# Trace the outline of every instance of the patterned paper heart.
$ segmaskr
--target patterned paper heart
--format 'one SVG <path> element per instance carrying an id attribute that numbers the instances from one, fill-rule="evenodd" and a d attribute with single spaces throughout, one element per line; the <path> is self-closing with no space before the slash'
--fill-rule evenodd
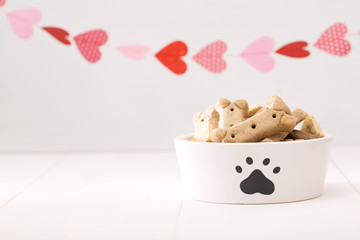
<path id="1" fill-rule="evenodd" d="M 70 45 L 72 43 L 67 39 L 69 35 L 69 33 L 65 30 L 60 28 L 54 27 L 43 27 L 44 30 L 50 34 L 56 39 L 60 42 L 66 45 Z"/>
<path id="2" fill-rule="evenodd" d="M 257 69 L 264 72 L 268 72 L 272 70 L 275 66 L 275 62 L 273 58 L 269 55 L 272 51 L 274 47 L 274 42 L 272 38 L 268 37 L 262 37 L 254 42 L 245 49 L 240 55 L 244 60 Z"/>
<path id="3" fill-rule="evenodd" d="M 145 57 L 146 53 L 150 51 L 150 47 L 146 46 L 138 45 L 133 45 L 129 46 L 121 46 L 117 47 L 118 52 L 119 51 L 127 57 L 134 60 L 143 60 Z"/>
<path id="4" fill-rule="evenodd" d="M 300 58 L 304 58 L 310 55 L 310 52 L 304 49 L 307 45 L 308 47 L 308 43 L 304 41 L 296 41 L 298 42 L 293 42 L 286 45 L 277 50 L 276 53 L 284 55 L 289 57 Z"/>
<path id="5" fill-rule="evenodd" d="M 103 45 L 107 42 L 108 36 L 106 32 L 104 30 L 98 29 L 99 30 L 94 30 L 80 34 L 74 37 L 75 42 L 80 52 L 86 60 L 92 63 L 94 63 L 98 61 L 101 57 L 101 53 L 99 49 L 99 47 Z"/>
<path id="6" fill-rule="evenodd" d="M 40 11 L 36 9 L 20 9 L 22 10 L 18 10 L 11 12 L 7 13 L 7 17 L 10 24 L 13 30 L 18 37 L 23 39 L 27 39 L 31 37 L 33 33 L 33 25 L 40 21 L 42 17 L 42 15 Z"/>
<path id="7" fill-rule="evenodd" d="M 188 49 L 185 43 L 181 41 L 175 41 L 166 46 L 158 52 L 155 56 L 160 62 L 170 70 L 176 74 L 182 74 L 186 72 L 187 67 L 186 63 L 180 58 L 187 54 Z"/>
<path id="8" fill-rule="evenodd" d="M 340 56 L 344 56 L 346 55 L 350 52 L 351 48 L 350 44 L 347 40 L 343 39 L 347 32 L 347 28 L 345 24 L 341 23 L 336 23 L 330 27 L 322 34 L 318 40 L 314 45 L 316 47 L 324 51 L 333 55 Z"/>
<path id="9" fill-rule="evenodd" d="M 222 41 L 217 41 L 208 45 L 202 49 L 194 56 L 193 55 L 193 60 L 198 63 L 206 69 L 214 73 L 219 73 L 225 70 L 226 66 L 226 62 L 222 59 L 222 55 L 226 52 L 227 48 L 226 44 Z"/>

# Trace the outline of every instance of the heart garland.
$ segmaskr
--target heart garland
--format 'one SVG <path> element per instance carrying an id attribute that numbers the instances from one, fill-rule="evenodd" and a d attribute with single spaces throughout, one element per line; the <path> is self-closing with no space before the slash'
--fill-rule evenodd
<path id="1" fill-rule="evenodd" d="M 10 25 L 17 36 L 22 39 L 26 39 L 30 38 L 33 34 L 33 25 L 37 23 L 41 20 L 42 16 L 41 12 L 39 10 L 35 9 L 20 9 L 22 10 L 18 10 L 11 12 L 7 13 L 7 17 L 10 24 Z"/>
<path id="2" fill-rule="evenodd" d="M 183 74 L 186 72 L 187 66 L 186 64 L 181 58 L 187 54 L 188 50 L 187 46 L 184 42 L 180 41 L 175 41 L 166 46 L 157 53 L 155 55 L 156 58 L 166 67 L 171 71 L 176 74 Z"/>
<path id="3" fill-rule="evenodd" d="M 148 52 L 152 49 L 151 48 L 147 46 L 139 45 L 133 45 L 129 46 L 121 46 L 117 47 L 117 50 L 127 57 L 134 60 L 143 60 Z"/>
<path id="4" fill-rule="evenodd" d="M 304 58 L 310 55 L 310 52 L 304 49 L 304 48 L 308 46 L 308 43 L 304 41 L 296 41 L 298 42 L 293 42 L 286 45 L 277 50 L 276 53 L 286 56 L 296 58 Z"/>
<path id="5" fill-rule="evenodd" d="M 273 39 L 269 37 L 262 37 L 249 45 L 239 56 L 256 69 L 263 72 L 269 72 L 274 68 L 275 62 L 272 56 L 274 45 Z M 335 23 L 323 32 L 313 46 L 332 55 L 339 56 L 347 56 L 351 50 L 351 45 L 349 41 L 345 39 L 348 30 L 346 25 L 342 23 Z M 80 34 L 73 37 L 77 47 L 83 57 L 90 63 L 94 63 L 100 60 L 101 56 L 100 47 L 106 44 L 108 37 L 107 33 L 101 29 L 97 29 Z M 226 68 L 226 61 L 222 58 L 227 49 L 226 43 L 222 41 L 214 41 L 203 48 L 191 58 L 205 69 L 213 73 L 222 73 Z M 15 34 L 22 39 L 28 39 L 33 35 L 34 27 L 41 20 L 42 16 L 41 12 L 36 9 L 20 9 L 6 14 L 11 27 Z M 162 64 L 172 72 L 176 74 L 184 74 L 187 69 L 187 64 L 183 59 L 186 55 L 188 51 L 187 45 L 181 41 L 176 41 L 169 44 L 154 55 Z M 294 58 L 304 58 L 309 56 L 310 52 L 306 48 L 309 44 L 304 41 L 296 41 L 284 45 L 274 52 L 281 55 Z M 142 45 L 129 45 L 127 46 L 119 46 L 115 48 L 129 59 L 138 60 L 143 60 L 150 51 L 150 47 Z M 57 27 L 42 27 L 42 29 L 48 33 L 58 41 L 65 45 L 72 45 L 69 39 L 70 34 L 64 29 Z M 6 0 L 0 0 L 0 8 L 6 3 Z"/>
<path id="6" fill-rule="evenodd" d="M 247 47 L 240 55 L 244 60 L 258 70 L 265 72 L 269 72 L 270 71 L 274 68 L 275 64 L 275 63 L 274 59 L 270 56 L 270 54 L 273 50 L 274 46 L 274 42 L 272 38 L 268 37 L 263 37 L 259 39 L 258 39 Z"/>
<path id="7" fill-rule="evenodd" d="M 193 60 L 198 63 L 206 69 L 213 73 L 219 73 L 225 70 L 226 66 L 226 62 L 222 59 L 222 55 L 226 52 L 227 48 L 226 44 L 222 41 L 217 41 L 212 43 L 211 43 L 202 49 L 194 56 L 193 55 Z"/>
<path id="8" fill-rule="evenodd" d="M 351 47 L 350 43 L 346 40 L 344 38 L 347 32 L 347 28 L 345 24 L 341 23 L 336 23 L 328 28 L 320 37 L 316 43 L 314 45 L 315 47 L 333 55 L 339 56 L 343 56 L 347 55 L 350 51 Z"/>
<path id="9" fill-rule="evenodd" d="M 69 33 L 65 30 L 60 28 L 54 27 L 43 27 L 44 30 L 50 34 L 56 39 L 60 42 L 66 45 L 71 45 L 71 43 L 67 38 L 69 37 Z"/>
<path id="10" fill-rule="evenodd" d="M 107 41 L 108 37 L 107 33 L 103 30 L 99 29 L 100 30 L 94 30 L 83 33 L 78 35 L 74 37 L 75 42 L 80 52 L 86 60 L 92 63 L 94 63 L 98 61 L 101 57 L 101 53 L 99 49 L 100 46 L 104 45 Z"/>

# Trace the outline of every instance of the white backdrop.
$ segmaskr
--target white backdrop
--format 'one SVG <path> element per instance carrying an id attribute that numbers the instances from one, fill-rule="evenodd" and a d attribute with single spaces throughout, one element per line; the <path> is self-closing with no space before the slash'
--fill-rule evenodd
<path id="1" fill-rule="evenodd" d="M 315 115 L 324 131 L 333 133 L 336 144 L 360 144 L 360 139 L 357 135 L 360 118 L 360 113 L 357 108 L 360 101 L 359 87 L 360 75 L 360 34 L 348 35 L 353 49 L 348 56 L 336 57 L 310 46 L 311 57 L 300 59 L 289 58 L 281 55 L 273 54 L 276 64 L 274 70 L 265 74 L 250 66 L 242 59 L 235 56 L 256 39 L 269 35 L 275 40 L 275 49 L 294 41 L 303 40 L 312 45 L 329 26 L 340 21 L 347 25 L 350 33 L 357 33 L 360 29 L 359 1 L 322 0 L 316 1 L 198 1 L 138 0 L 116 1 L 107 0 L 97 1 L 72 1 L 10 0 L 1 9 L 0 22 L 0 151 L 104 150 L 113 149 L 168 149 L 173 147 L 172 138 L 176 135 L 192 132 L 192 114 L 201 111 L 221 97 L 232 99 L 242 98 L 247 99 L 250 105 L 257 103 L 264 104 L 271 95 L 280 95 L 291 108 L 299 107 Z M 102 57 L 98 63 L 90 64 L 81 56 L 74 43 L 70 46 L 62 45 L 38 27 L 31 38 L 27 40 L 19 39 L 10 28 L 4 12 L 28 7 L 40 9 L 44 15 L 38 26 L 56 26 L 65 28 L 72 35 L 99 28 L 106 30 L 109 36 L 108 45 L 113 46 L 133 44 L 149 45 L 152 51 L 143 62 L 128 59 L 110 47 L 101 47 Z M 227 43 L 228 49 L 226 57 L 227 69 L 221 74 L 212 74 L 190 59 L 204 46 L 216 40 L 222 40 Z M 189 70 L 183 75 L 174 75 L 152 55 L 174 40 L 183 40 L 190 49 L 185 59 Z"/>

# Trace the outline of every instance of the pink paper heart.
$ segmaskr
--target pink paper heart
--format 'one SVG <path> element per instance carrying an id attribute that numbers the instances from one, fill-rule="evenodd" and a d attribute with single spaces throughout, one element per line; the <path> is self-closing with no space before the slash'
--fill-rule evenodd
<path id="1" fill-rule="evenodd" d="M 104 30 L 98 29 L 99 30 L 94 30 L 80 34 L 74 37 L 75 42 L 80 52 L 86 60 L 92 63 L 94 63 L 98 61 L 101 57 L 101 53 L 99 49 L 99 47 L 103 45 L 107 42 L 108 36 L 106 32 Z"/>
<path id="2" fill-rule="evenodd" d="M 343 39 L 347 32 L 347 28 L 345 24 L 341 23 L 336 23 L 328 28 L 320 37 L 316 43 L 315 42 L 314 46 L 320 49 L 333 55 L 340 56 L 344 56 L 346 55 L 350 52 L 351 48 L 350 44 L 347 40 Z"/>
<path id="3" fill-rule="evenodd" d="M 6 1 L 7 0 L 0 0 L 0 6 L 1 8 L 4 4 L 5 6 Z"/>
<path id="4" fill-rule="evenodd" d="M 194 56 L 193 55 L 193 60 L 198 63 L 206 69 L 214 73 L 219 73 L 225 70 L 226 66 L 226 62 L 222 59 L 222 55 L 226 52 L 227 48 L 226 44 L 222 41 L 216 41 L 206 46 L 202 49 Z"/>
<path id="5" fill-rule="evenodd" d="M 10 24 L 13 30 L 18 37 L 23 39 L 27 39 L 31 37 L 33 33 L 33 25 L 40 21 L 42 16 L 40 11 L 36 9 L 20 9 L 22 10 L 18 10 L 11 12 L 7 13 L 7 17 Z"/>
<path id="6" fill-rule="evenodd" d="M 150 47 L 146 46 L 138 45 L 132 45 L 128 46 L 121 46 L 117 47 L 118 52 L 119 51 L 127 57 L 134 60 L 142 60 L 145 58 L 145 54 L 150 51 Z"/>
<path id="7" fill-rule="evenodd" d="M 258 39 L 246 48 L 240 55 L 244 60 L 257 69 L 264 72 L 268 72 L 272 70 L 275 66 L 275 62 L 273 58 L 269 55 L 273 50 L 274 46 L 274 42 L 272 38 L 268 37 L 263 37 L 259 39 Z"/>

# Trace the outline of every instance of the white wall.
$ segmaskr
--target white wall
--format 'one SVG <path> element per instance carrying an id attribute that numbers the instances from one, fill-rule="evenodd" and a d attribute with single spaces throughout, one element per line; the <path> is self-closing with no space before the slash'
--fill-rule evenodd
<path id="1" fill-rule="evenodd" d="M 324 130 L 335 135 L 335 144 L 360 144 L 360 139 L 357 135 L 360 118 L 358 107 L 360 100 L 359 86 L 360 76 L 360 34 L 347 37 L 352 45 L 352 51 L 348 56 L 342 57 L 333 56 L 313 47 L 307 48 L 312 52 L 309 58 L 295 59 L 273 54 L 276 65 L 271 73 L 257 71 L 236 55 L 257 38 L 264 36 L 273 36 L 276 49 L 292 41 L 303 40 L 313 44 L 324 30 L 336 22 L 345 22 L 351 34 L 360 31 L 359 1 L 322 0 L 314 1 L 193 1 L 141 0 L 113 1 L 109 0 L 95 1 L 63 1 L 19 0 L 7 2 L 1 9 L 0 22 L 0 151 L 136 149 L 157 149 L 172 148 L 172 136 L 192 132 L 192 114 L 201 111 L 221 97 L 232 99 L 243 98 L 248 100 L 249 104 L 264 103 L 273 94 L 280 95 L 292 108 L 299 107 L 315 115 Z M 10 28 L 4 12 L 26 7 L 36 8 L 42 11 L 44 19 L 37 25 L 64 27 L 72 36 L 92 29 L 101 28 L 109 33 L 108 46 L 134 44 L 150 45 L 153 54 L 174 40 L 181 40 L 188 44 L 189 54 L 184 58 L 188 65 L 187 73 L 178 77 L 166 69 L 151 55 L 141 62 L 128 59 L 110 47 L 102 47 L 102 58 L 98 63 L 90 64 L 84 60 L 73 43 L 70 47 L 60 44 L 39 28 L 35 29 L 33 37 L 28 40 L 19 39 Z M 227 43 L 227 69 L 222 73 L 215 75 L 205 70 L 190 58 L 203 47 L 214 40 L 222 40 Z"/>

